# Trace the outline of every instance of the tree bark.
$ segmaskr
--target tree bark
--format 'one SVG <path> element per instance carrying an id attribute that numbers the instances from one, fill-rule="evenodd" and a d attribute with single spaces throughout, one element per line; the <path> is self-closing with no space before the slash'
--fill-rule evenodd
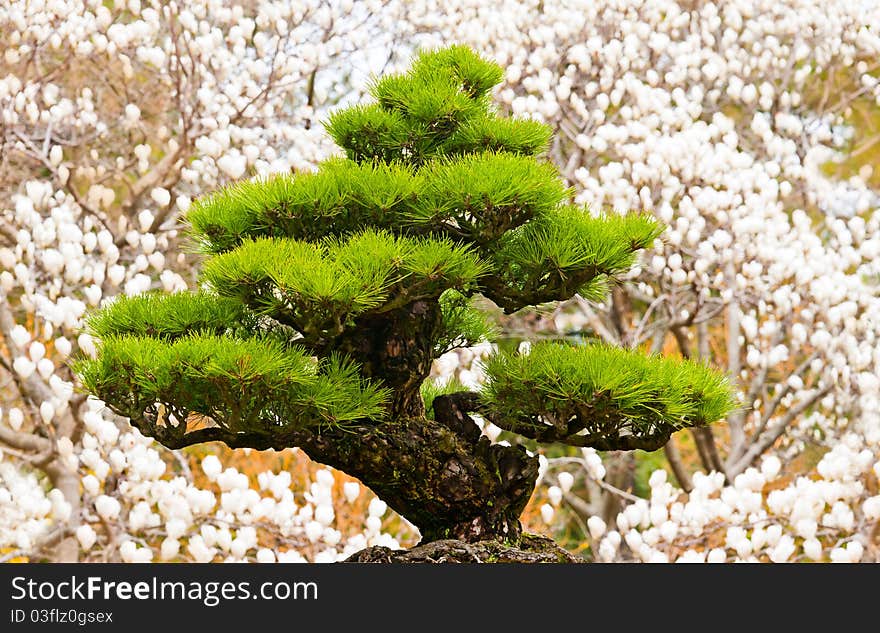
<path id="1" fill-rule="evenodd" d="M 232 448 L 275 449 L 298 447 L 315 461 L 331 466 L 359 479 L 397 512 L 417 526 L 424 542 L 452 538 L 470 542 L 493 539 L 517 542 L 521 533 L 519 517 L 533 492 L 538 472 L 538 458 L 528 454 L 524 447 L 493 444 L 484 436 L 470 437 L 422 417 L 380 421 L 338 429 L 317 430 L 305 428 L 237 433 L 218 427 L 208 427 L 178 435 L 175 430 L 158 424 L 154 413 L 145 412 L 140 418 L 132 418 L 132 422 L 140 431 L 172 449 L 210 441 L 222 441 Z"/>
<path id="2" fill-rule="evenodd" d="M 538 459 L 528 455 L 523 447 L 493 444 L 483 435 L 475 441 L 438 424 L 432 424 L 423 418 L 406 418 L 358 430 L 356 437 L 340 437 L 338 433 L 303 436 L 295 443 L 314 460 L 332 466 L 358 478 L 393 509 L 418 527 L 423 542 L 453 538 L 469 542 L 496 538 L 517 543 L 521 533 L 519 517 L 533 492 L 538 471 Z"/>
<path id="3" fill-rule="evenodd" d="M 379 380 L 394 393 L 388 413 L 389 420 L 404 417 L 419 417 L 424 415 L 424 407 L 420 392 L 420 387 L 429 374 L 434 355 L 433 344 L 442 325 L 442 317 L 439 304 L 435 301 L 419 300 L 393 311 L 366 316 L 356 321 L 356 327 L 349 333 L 341 335 L 320 350 L 322 357 L 338 351 L 358 363 L 363 376 Z"/>
<path id="4" fill-rule="evenodd" d="M 130 420 L 144 434 L 155 438 L 166 447 L 174 449 L 203 442 L 220 441 L 232 448 L 276 449 L 298 447 L 312 459 L 358 478 L 392 508 L 418 528 L 424 542 L 450 538 L 470 542 L 494 539 L 517 543 L 522 531 L 519 518 L 534 490 L 538 475 L 538 457 L 528 454 L 524 447 L 491 443 L 468 417 L 460 419 L 459 424 L 428 420 L 424 416 L 370 421 L 343 428 L 295 428 L 282 430 L 268 426 L 266 430 L 235 433 L 220 427 L 208 427 L 180 434 L 173 428 L 158 423 L 154 411 Z"/>
<path id="5" fill-rule="evenodd" d="M 380 546 L 367 548 L 352 555 L 344 562 L 367 563 L 571 563 L 584 562 L 558 546 L 549 538 L 532 534 L 524 534 L 518 546 L 511 546 L 491 540 L 470 543 L 453 539 L 439 540 L 417 546 L 408 550 L 395 550 Z"/>

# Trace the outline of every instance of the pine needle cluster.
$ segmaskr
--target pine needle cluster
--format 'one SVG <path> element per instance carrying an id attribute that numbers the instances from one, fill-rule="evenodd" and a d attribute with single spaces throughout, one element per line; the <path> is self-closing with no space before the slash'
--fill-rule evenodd
<path id="1" fill-rule="evenodd" d="M 587 438 L 613 436 L 620 433 L 643 437 L 669 434 L 684 427 L 703 426 L 720 418 L 734 406 L 726 375 L 703 364 L 687 360 L 643 355 L 603 344 L 569 345 L 541 342 L 532 346 L 528 353 L 498 353 L 486 365 L 488 381 L 482 395 L 486 409 L 499 426 L 527 434 L 531 431 L 537 436 L 552 434 L 555 440 L 579 445 Z"/>

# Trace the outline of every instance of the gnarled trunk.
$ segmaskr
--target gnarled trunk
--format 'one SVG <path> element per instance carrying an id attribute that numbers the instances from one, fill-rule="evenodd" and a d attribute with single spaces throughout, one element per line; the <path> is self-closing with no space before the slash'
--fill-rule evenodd
<path id="1" fill-rule="evenodd" d="M 172 449 L 209 441 L 222 441 L 232 448 L 276 449 L 299 447 L 313 460 L 333 467 L 360 479 L 391 507 L 418 527 L 425 542 L 450 538 L 473 542 L 494 539 L 517 543 L 521 533 L 519 518 L 534 489 L 538 471 L 538 460 L 522 447 L 491 443 L 471 421 L 469 427 L 457 428 L 454 422 L 447 425 L 421 417 L 407 417 L 338 428 L 311 429 L 301 428 L 231 432 L 219 427 L 205 427 L 182 435 L 157 423 L 155 411 L 145 411 L 143 415 L 131 420 L 136 427 Z"/>
<path id="2" fill-rule="evenodd" d="M 297 443 L 310 457 L 359 478 L 394 509 L 418 527 L 425 541 L 449 537 L 469 541 L 498 537 L 516 541 L 521 531 L 519 517 L 533 490 L 537 474 L 537 460 L 520 447 L 492 445 L 465 412 L 456 410 L 442 397 L 438 397 L 436 420 L 427 420 L 419 388 L 428 375 L 434 355 L 433 345 L 443 321 L 437 301 L 416 301 L 394 311 L 363 320 L 352 335 L 338 339 L 332 351 L 341 351 L 360 364 L 363 375 L 377 378 L 394 393 L 387 418 L 376 425 L 343 434 L 304 437 Z"/>
<path id="3" fill-rule="evenodd" d="M 366 377 L 376 379 L 392 391 L 392 400 L 386 417 L 390 420 L 406 417 L 417 418 L 424 415 L 424 406 L 420 393 L 420 387 L 429 374 L 434 355 L 433 345 L 442 322 L 440 307 L 436 301 L 419 300 L 396 310 L 359 319 L 352 333 L 338 337 L 331 346 L 321 349 L 322 354 L 327 355 L 332 352 L 340 352 L 358 363 L 362 374 Z"/>
<path id="4" fill-rule="evenodd" d="M 448 538 L 475 541 L 497 538 L 517 542 L 521 531 L 519 517 L 533 492 L 538 470 L 537 458 L 528 455 L 523 447 L 492 444 L 486 437 L 469 438 L 450 429 L 422 418 L 403 418 L 373 426 L 357 428 L 346 433 L 310 434 L 296 439 L 296 444 L 314 460 L 332 466 L 358 478 L 390 506 L 418 527 L 424 541 Z"/>

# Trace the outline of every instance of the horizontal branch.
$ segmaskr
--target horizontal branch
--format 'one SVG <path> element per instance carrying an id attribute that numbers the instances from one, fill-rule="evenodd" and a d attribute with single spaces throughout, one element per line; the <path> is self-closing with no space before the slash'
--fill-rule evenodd
<path id="1" fill-rule="evenodd" d="M 219 441 L 224 443 L 231 448 L 251 448 L 257 450 L 265 450 L 271 448 L 278 450 L 290 447 L 268 434 L 253 432 L 233 432 L 221 427 L 209 427 L 181 433 L 172 427 L 160 425 L 154 417 L 146 414 L 139 418 L 131 417 L 130 421 L 143 435 L 151 437 L 167 448 L 172 449 L 179 449 L 206 442 Z"/>
<path id="2" fill-rule="evenodd" d="M 470 443 L 477 442 L 481 434 L 480 429 L 471 417 L 466 414 L 470 411 L 476 411 L 479 407 L 479 394 L 467 391 L 437 395 L 433 401 L 434 419 L 461 436 Z"/>
<path id="3" fill-rule="evenodd" d="M 52 452 L 53 446 L 50 439 L 22 431 L 16 431 L 0 425 L 0 442 L 19 450 L 43 453 Z"/>
<path id="4" fill-rule="evenodd" d="M 479 395 L 471 392 L 457 392 L 437 397 L 434 402 L 435 414 L 437 416 L 437 403 L 441 398 L 441 410 L 443 414 L 461 416 L 468 412 L 479 413 L 501 429 L 541 442 L 550 443 L 563 443 L 571 446 L 595 448 L 599 450 L 630 450 L 639 449 L 647 451 L 653 451 L 663 447 L 670 438 L 672 427 L 646 435 L 623 435 L 619 432 L 586 434 L 570 432 L 568 428 L 562 428 L 529 421 L 519 421 L 507 416 L 499 416 L 479 401 Z"/>

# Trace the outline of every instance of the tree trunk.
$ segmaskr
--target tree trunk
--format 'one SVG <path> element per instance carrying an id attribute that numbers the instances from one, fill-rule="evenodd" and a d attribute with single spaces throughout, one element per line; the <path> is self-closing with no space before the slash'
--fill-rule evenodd
<path id="1" fill-rule="evenodd" d="M 492 444 L 484 435 L 475 440 L 423 418 L 405 418 L 347 432 L 336 431 L 324 434 L 298 433 L 291 444 L 298 446 L 314 460 L 334 467 L 361 480 L 393 509 L 419 528 L 423 542 L 451 538 L 469 542 L 493 539 L 517 542 L 521 532 L 519 517 L 533 492 L 538 470 L 538 458 L 528 455 L 523 447 Z"/>
<path id="2" fill-rule="evenodd" d="M 349 557 L 345 562 L 368 563 L 572 563 L 585 562 L 560 547 L 549 538 L 532 534 L 524 534 L 518 546 L 513 546 L 493 540 L 467 543 L 459 540 L 439 540 L 419 545 L 408 550 L 394 550 L 380 545 L 363 549 Z"/>
<path id="3" fill-rule="evenodd" d="M 416 418 L 424 415 L 424 406 L 420 392 L 420 387 L 429 374 L 434 355 L 433 347 L 443 322 L 439 304 L 435 301 L 420 300 L 393 311 L 366 317 L 356 321 L 357 327 L 349 334 L 338 337 L 330 346 L 321 349 L 321 355 L 326 356 L 333 352 L 340 352 L 360 365 L 361 375 L 381 381 L 393 394 L 387 417 L 391 420 L 406 417 Z"/>
<path id="4" fill-rule="evenodd" d="M 360 364 L 362 375 L 380 380 L 393 394 L 386 418 L 355 429 L 321 431 L 293 431 L 285 446 L 298 446 L 314 459 L 360 479 L 393 509 L 418 527 L 424 542 L 440 539 L 458 539 L 471 542 L 497 538 L 517 543 L 521 532 L 519 517 L 533 492 L 538 470 L 538 458 L 528 455 L 523 447 L 492 444 L 481 432 L 473 420 L 441 396 L 435 400 L 436 420 L 427 420 L 419 387 L 428 376 L 434 356 L 433 344 L 443 321 L 437 301 L 417 301 L 394 311 L 360 321 L 352 335 L 339 338 L 328 352 L 339 351 Z"/>

